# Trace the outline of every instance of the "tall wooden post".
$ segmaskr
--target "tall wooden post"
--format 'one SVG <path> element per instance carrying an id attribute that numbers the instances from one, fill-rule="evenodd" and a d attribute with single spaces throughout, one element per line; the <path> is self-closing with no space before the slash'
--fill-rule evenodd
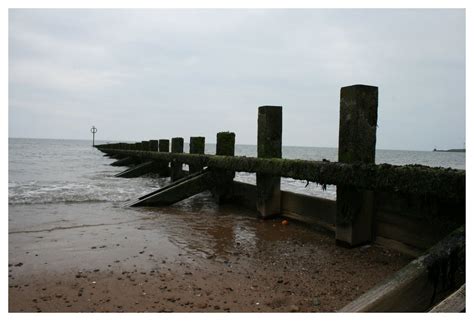
<path id="1" fill-rule="evenodd" d="M 149 141 L 143 141 L 141 142 L 142 146 L 142 150 L 147 151 L 149 150 Z"/>
<path id="2" fill-rule="evenodd" d="M 234 156 L 235 154 L 235 133 L 229 132 L 219 132 L 218 134 L 217 132 L 216 147 L 216 155 L 227 156 Z"/>
<path id="3" fill-rule="evenodd" d="M 222 203 L 231 196 L 232 182 L 235 175 L 235 171 L 217 170 L 213 169 L 215 184 L 212 193 L 214 197 L 217 202 Z M 217 132 L 216 151 L 216 155 L 227 156 L 234 156 L 235 152 L 235 133 L 229 132 Z"/>
<path id="4" fill-rule="evenodd" d="M 378 87 L 362 85 L 354 85 L 341 88 L 340 101 L 340 117 L 339 138 L 338 161 L 346 163 L 375 163 L 375 156 L 378 98 Z M 337 244 L 345 246 L 352 247 L 368 243 L 373 240 L 374 200 L 374 191 L 358 190 L 351 187 L 337 185 L 337 192 L 336 239 Z"/>
<path id="5" fill-rule="evenodd" d="M 158 140 L 149 140 L 149 150 L 153 152 L 157 152 L 158 150 Z"/>
<path id="6" fill-rule="evenodd" d="M 158 174 L 164 177 L 169 176 L 169 171 L 168 162 L 164 161 L 159 161 L 158 163 L 157 161 L 158 167 Z M 167 139 L 159 139 L 158 144 L 159 152 L 165 152 L 169 153 L 170 149 L 170 141 Z"/>
<path id="7" fill-rule="evenodd" d="M 257 156 L 260 158 L 282 158 L 282 106 L 262 106 L 258 108 L 258 126 L 257 149 Z M 280 177 L 264 174 L 257 173 L 257 209 L 262 217 L 264 218 L 280 214 L 281 209 L 280 186 Z"/>
<path id="8" fill-rule="evenodd" d="M 169 152 L 169 145 L 170 143 L 168 139 L 159 139 L 158 143 L 159 145 L 159 152 Z"/>
<path id="9" fill-rule="evenodd" d="M 205 137 L 201 137 L 197 136 L 198 137 L 190 137 L 189 153 L 192 154 L 204 154 L 205 150 Z M 202 167 L 201 167 L 194 165 L 189 165 L 189 173 L 191 174 L 202 170 Z"/>
<path id="10" fill-rule="evenodd" d="M 173 161 L 171 163 L 171 181 L 174 181 L 178 179 L 183 177 L 182 163 L 181 163 Z M 180 137 L 175 137 L 171 139 L 171 152 L 174 153 L 183 153 L 184 147 L 184 139 Z"/>

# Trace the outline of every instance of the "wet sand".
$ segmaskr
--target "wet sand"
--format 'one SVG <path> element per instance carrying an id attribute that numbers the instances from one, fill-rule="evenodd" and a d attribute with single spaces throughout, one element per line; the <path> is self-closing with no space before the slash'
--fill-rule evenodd
<path id="1" fill-rule="evenodd" d="M 262 220 L 255 218 L 254 212 L 230 205 L 219 206 L 213 203 L 208 194 L 202 194 L 170 207 L 155 209 L 123 209 L 118 204 L 102 203 L 18 205 L 9 207 L 9 312 L 118 312 L 292 312 L 336 311 L 408 263 L 411 258 L 377 246 L 346 249 L 335 246 L 333 236 L 291 221 L 286 225 L 281 225 L 281 220 Z"/>

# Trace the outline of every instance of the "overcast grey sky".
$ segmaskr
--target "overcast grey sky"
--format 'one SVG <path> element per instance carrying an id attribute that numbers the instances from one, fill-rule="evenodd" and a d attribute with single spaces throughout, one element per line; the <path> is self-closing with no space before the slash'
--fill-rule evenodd
<path id="1" fill-rule="evenodd" d="M 176 137 L 205 136 L 208 142 L 214 142 L 217 131 L 235 131 L 237 143 L 256 144 L 257 107 L 261 105 L 283 105 L 283 145 L 337 147 L 338 136 L 340 87 L 358 83 L 379 86 L 379 116 L 377 136 L 377 149 L 429 150 L 433 148 L 460 148 L 465 142 L 465 10 L 405 10 L 397 9 L 367 10 L 281 9 L 241 10 L 221 9 L 85 10 L 9 9 L 9 137 L 90 139 L 90 126 L 98 127 L 97 139 L 142 140 Z"/>

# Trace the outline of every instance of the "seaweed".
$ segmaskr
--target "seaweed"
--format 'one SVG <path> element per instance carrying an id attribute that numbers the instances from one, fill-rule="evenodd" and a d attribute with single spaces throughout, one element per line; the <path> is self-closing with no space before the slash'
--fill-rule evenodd
<path id="1" fill-rule="evenodd" d="M 136 156 L 147 159 L 170 161 L 174 160 L 184 163 L 199 166 L 232 171 L 253 172 L 314 182 L 323 185 L 334 185 L 352 187 L 362 190 L 385 191 L 391 191 L 417 195 L 425 197 L 435 197 L 441 199 L 449 199 L 464 203 L 465 197 L 465 171 L 416 165 L 407 165 L 403 166 L 384 164 L 377 165 L 373 164 L 332 162 L 274 158 L 261 158 L 237 156 L 206 155 L 118 150 L 106 148 L 101 148 L 102 152 L 113 153 L 119 155 Z M 227 147 L 227 152 L 233 152 L 233 148 Z"/>

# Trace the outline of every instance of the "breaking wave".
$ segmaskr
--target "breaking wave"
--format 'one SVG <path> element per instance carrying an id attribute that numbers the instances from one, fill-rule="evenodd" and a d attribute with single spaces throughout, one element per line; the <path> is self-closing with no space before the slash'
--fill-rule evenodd
<path id="1" fill-rule="evenodd" d="M 33 181 L 23 182 L 10 182 L 9 187 L 9 204 L 37 204 L 60 203 L 102 202 L 123 202 L 146 193 L 152 189 L 157 187 L 153 187 L 148 184 L 141 186 L 138 183 L 132 184 L 123 181 L 120 185 L 118 181 L 111 185 L 105 177 L 102 182 L 53 182 L 49 183 Z"/>

